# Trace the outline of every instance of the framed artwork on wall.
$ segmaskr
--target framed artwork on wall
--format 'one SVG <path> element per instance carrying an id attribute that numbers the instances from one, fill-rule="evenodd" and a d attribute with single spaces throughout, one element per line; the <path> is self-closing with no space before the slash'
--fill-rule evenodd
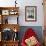
<path id="1" fill-rule="evenodd" d="M 31 22 L 32 21 L 36 21 L 37 19 L 37 7 L 35 6 L 25 6 L 25 21 Z"/>

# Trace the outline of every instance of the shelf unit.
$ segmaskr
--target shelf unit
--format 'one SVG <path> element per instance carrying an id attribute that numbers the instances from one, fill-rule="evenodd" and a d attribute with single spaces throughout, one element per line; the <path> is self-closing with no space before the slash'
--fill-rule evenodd
<path id="1" fill-rule="evenodd" d="M 18 17 L 19 17 L 19 7 L 0 7 L 0 32 L 1 32 L 1 38 L 0 39 L 1 39 L 0 43 L 1 43 L 0 46 L 18 46 L 18 40 L 17 40 L 16 39 L 14 40 L 14 37 L 13 40 L 9 40 L 8 41 L 3 39 L 2 34 L 4 35 L 3 32 L 5 32 L 8 31 L 10 29 L 10 32 L 11 32 L 11 29 L 14 32 L 15 32 L 14 35 L 16 34 L 16 36 L 18 35 L 16 33 L 19 31 Z M 9 18 L 9 17 L 13 17 L 13 20 L 12 20 L 12 18 Z M 11 21 L 13 21 L 14 23 L 12 24 L 12 22 Z M 11 23 L 9 23 L 10 21 Z M 16 18 L 16 21 L 15 18 Z M 11 19 L 9 20 L 9 19 Z M 6 29 L 8 29 L 6 30 Z M 13 20 L 14 20 L 14 21 Z M 4 31 L 5 30 L 5 31 Z M 14 36 L 15 37 L 15 36 Z M 8 39 L 8 38 L 7 39 Z M 3 39 L 3 40 L 2 40 Z"/>
<path id="2" fill-rule="evenodd" d="M 16 7 L 16 8 L 15 7 L 0 7 L 0 17 L 1 17 L 1 24 L 3 24 L 3 17 L 5 20 L 4 21 L 7 21 L 5 23 L 9 23 L 7 22 L 8 21 L 8 16 L 17 16 L 17 18 L 18 18 L 19 15 L 19 7 Z M 6 16 L 7 18 L 5 18 Z M 17 21 L 17 23 L 19 22 Z M 18 19 L 17 19 L 18 20 Z"/>

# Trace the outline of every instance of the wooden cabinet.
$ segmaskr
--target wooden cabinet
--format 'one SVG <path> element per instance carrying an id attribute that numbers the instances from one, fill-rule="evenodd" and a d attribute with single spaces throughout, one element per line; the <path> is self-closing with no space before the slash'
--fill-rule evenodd
<path id="1" fill-rule="evenodd" d="M 19 41 L 19 39 L 17 39 L 19 37 L 17 36 L 19 31 L 18 17 L 19 17 L 19 7 L 0 7 L 0 32 L 2 33 L 0 35 L 1 35 L 1 38 L 0 39 L 2 40 L 0 41 L 0 46 L 18 46 L 18 41 Z M 9 17 L 12 17 L 12 18 L 9 18 Z M 11 32 L 13 33 L 11 34 Z M 5 35 L 7 35 L 6 37 Z M 17 18 L 15 19 L 15 18 Z M 14 23 L 13 23 L 14 22 Z M 6 33 L 6 34 L 5 34 Z M 3 37 L 2 37 L 3 36 Z M 11 38 L 10 38 L 11 37 Z M 17 38 L 16 37 L 17 37 Z"/>

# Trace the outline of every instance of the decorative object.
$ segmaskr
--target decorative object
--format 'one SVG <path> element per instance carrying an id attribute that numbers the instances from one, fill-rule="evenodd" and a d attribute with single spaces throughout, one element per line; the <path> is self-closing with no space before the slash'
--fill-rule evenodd
<path id="1" fill-rule="evenodd" d="M 18 0 L 15 0 L 15 8 L 17 3 L 16 1 Z"/>
<path id="2" fill-rule="evenodd" d="M 2 15 L 9 15 L 9 10 L 2 10 Z"/>
<path id="3" fill-rule="evenodd" d="M 16 15 L 18 12 L 15 10 L 10 10 L 9 14 L 12 15 Z"/>
<path id="4" fill-rule="evenodd" d="M 38 39 L 37 41 L 36 37 L 32 36 L 33 37 L 29 37 L 29 38 L 25 40 L 25 42 L 27 45 L 28 46 L 34 46 L 38 43 Z"/>
<path id="5" fill-rule="evenodd" d="M 14 10 L 11 10 L 10 13 L 10 15 L 14 15 Z"/>
<path id="6" fill-rule="evenodd" d="M 17 32 L 16 28 L 15 27 L 14 32 Z"/>
<path id="7" fill-rule="evenodd" d="M 37 19 L 37 7 L 35 6 L 26 6 L 25 9 L 25 20 L 28 21 L 36 21 Z"/>

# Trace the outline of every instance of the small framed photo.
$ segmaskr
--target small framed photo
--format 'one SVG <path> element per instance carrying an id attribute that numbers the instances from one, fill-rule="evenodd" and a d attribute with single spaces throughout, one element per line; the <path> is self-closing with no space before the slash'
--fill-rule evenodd
<path id="1" fill-rule="evenodd" d="M 9 15 L 9 10 L 2 10 L 2 15 Z"/>
<path id="2" fill-rule="evenodd" d="M 25 20 L 31 22 L 32 21 L 36 21 L 37 19 L 37 7 L 35 6 L 26 6 L 25 9 Z"/>

